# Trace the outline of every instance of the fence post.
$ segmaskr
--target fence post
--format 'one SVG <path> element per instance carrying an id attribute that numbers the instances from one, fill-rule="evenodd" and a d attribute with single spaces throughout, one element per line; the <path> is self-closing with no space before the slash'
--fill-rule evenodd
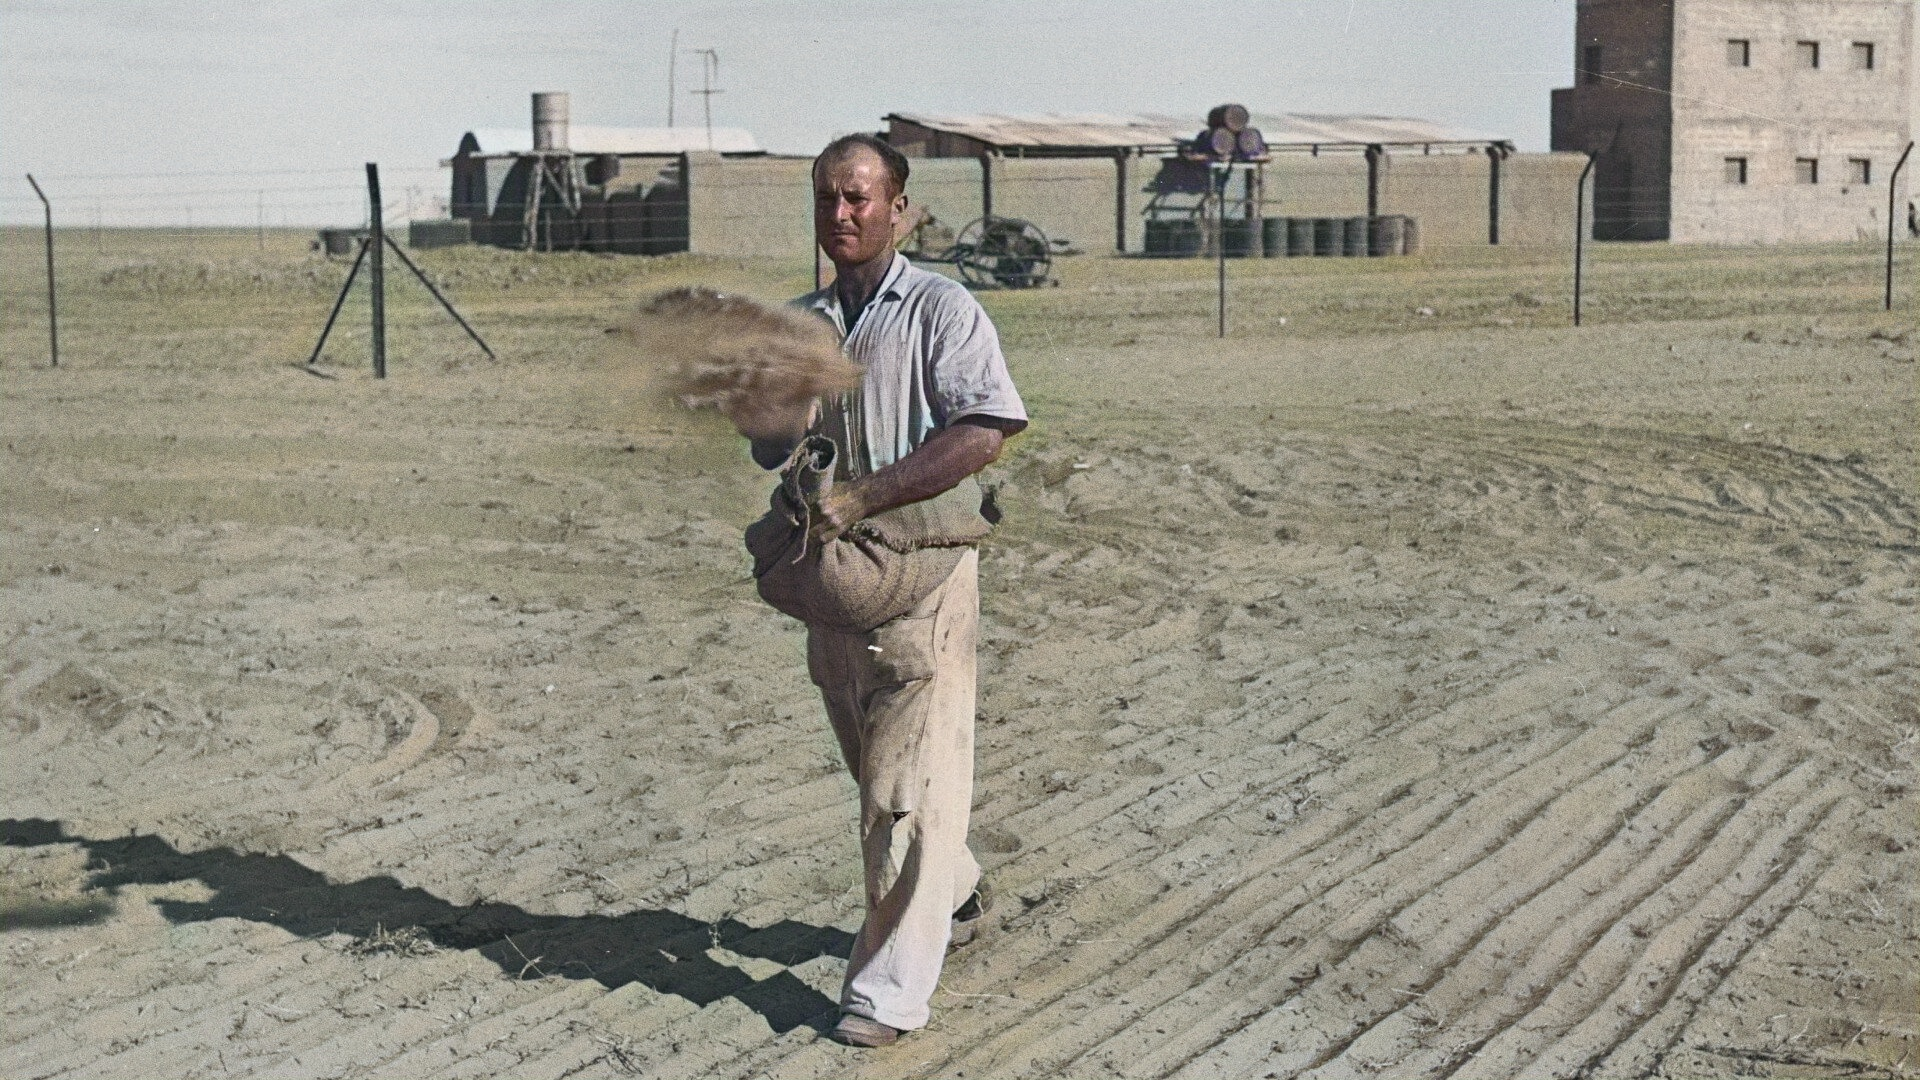
<path id="1" fill-rule="evenodd" d="M 50 203 L 35 179 L 28 173 L 27 179 L 42 203 L 45 216 L 45 243 L 47 278 L 51 367 L 59 367 L 58 349 L 57 308 L 54 263 L 54 242 Z"/>
<path id="2" fill-rule="evenodd" d="M 1584 251 L 1586 185 L 1599 156 L 1599 152 L 1589 150 L 1587 154 L 1587 160 L 1577 184 L 1575 234 L 1573 306 L 1573 325 L 1578 328 L 1582 322 L 1583 257 Z"/>
<path id="3" fill-rule="evenodd" d="M 377 163 L 366 163 L 366 170 L 370 203 L 370 235 L 368 244 L 371 305 L 371 331 L 373 370 L 376 378 L 386 378 L 386 353 L 384 303 L 384 260 L 385 238 L 383 227 L 383 213 Z"/>
<path id="4" fill-rule="evenodd" d="M 1226 338 L 1227 321 L 1227 302 L 1226 249 L 1224 228 L 1226 192 L 1232 173 L 1230 164 L 1213 165 L 1213 172 L 1218 176 L 1214 243 L 1217 249 L 1218 277 L 1218 336 L 1222 339 Z"/>
<path id="5" fill-rule="evenodd" d="M 1889 181 L 1885 278 L 1885 310 L 1891 311 L 1893 296 L 1893 266 L 1897 178 L 1915 145 L 1911 140 L 1907 145 L 1890 174 Z"/>

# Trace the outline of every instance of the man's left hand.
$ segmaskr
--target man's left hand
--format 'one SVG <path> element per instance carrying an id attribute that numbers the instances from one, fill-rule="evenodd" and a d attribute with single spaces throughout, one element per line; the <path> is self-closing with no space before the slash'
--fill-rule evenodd
<path id="1" fill-rule="evenodd" d="M 901 459 L 873 473 L 832 487 L 817 508 L 809 535 L 819 543 L 831 542 L 859 521 L 894 508 L 935 497 L 996 460 L 1007 437 L 1025 427 L 1025 421 L 976 416 L 964 418 L 928 437 L 921 445 Z"/>
<path id="2" fill-rule="evenodd" d="M 859 521 L 870 515 L 861 494 L 858 481 L 848 481 L 831 488 L 818 504 L 812 518 L 810 537 L 813 542 L 820 544 L 830 543 Z"/>

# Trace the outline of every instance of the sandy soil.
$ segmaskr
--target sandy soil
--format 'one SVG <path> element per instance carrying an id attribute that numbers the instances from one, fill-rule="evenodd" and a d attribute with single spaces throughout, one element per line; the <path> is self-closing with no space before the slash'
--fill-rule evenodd
<path id="1" fill-rule="evenodd" d="M 1560 266 L 1287 261 L 1236 267 L 1236 337 L 1211 341 L 1205 267 L 1079 260 L 1059 290 L 987 296 L 1037 422 L 990 478 L 1007 519 L 982 560 L 986 604 L 975 842 L 1002 896 L 989 934 L 951 959 L 930 1028 L 876 1053 L 818 1042 L 860 913 L 852 793 L 803 672 L 799 629 L 754 599 L 737 537 L 767 486 L 736 443 L 696 419 L 642 410 L 608 355 L 606 330 L 633 298 L 664 284 L 706 279 L 776 297 L 800 289 L 799 267 L 447 253 L 434 264 L 504 357 L 482 360 L 417 297 L 397 302 L 395 377 L 379 384 L 360 371 L 365 330 L 349 330 L 317 377 L 298 370 L 342 268 L 217 237 L 70 256 L 66 366 L 44 367 L 32 247 L 9 233 L 3 263 L 5 761 L 0 1072 L 8 1076 L 842 1076 L 1920 1076 L 1916 799 L 1914 309 L 1880 314 L 1870 260 L 1854 249 L 1713 252 L 1600 249 L 1590 327 L 1566 328 Z"/>

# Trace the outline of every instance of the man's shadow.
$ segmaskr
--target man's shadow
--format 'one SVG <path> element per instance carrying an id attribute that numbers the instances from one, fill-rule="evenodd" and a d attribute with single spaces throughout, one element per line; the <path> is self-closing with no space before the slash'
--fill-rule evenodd
<path id="1" fill-rule="evenodd" d="M 188 854 L 151 835 L 95 841 L 68 835 L 60 821 L 0 818 L 0 843 L 17 848 L 74 843 L 88 850 L 89 887 L 112 890 L 125 885 L 199 881 L 215 894 L 202 902 L 156 901 L 164 917 L 176 924 L 231 917 L 273 924 L 303 937 L 342 932 L 376 947 L 384 935 L 413 928 L 440 948 L 474 950 L 517 978 L 544 975 L 596 979 L 611 990 L 634 981 L 702 1006 L 731 996 L 764 1017 L 777 1033 L 820 1020 L 836 1004 L 785 970 L 761 980 L 706 956 L 713 945 L 790 967 L 821 955 L 847 955 L 853 937 L 842 930 L 787 921 L 757 929 L 730 919 L 708 924 L 671 911 L 643 910 L 615 916 L 542 916 L 502 902 L 460 906 L 382 875 L 340 884 L 286 856 L 249 854 L 222 847 Z M 8 917 L 1 931 L 33 926 L 88 924 L 104 920 L 111 905 L 85 903 L 63 908 L 46 905 Z"/>

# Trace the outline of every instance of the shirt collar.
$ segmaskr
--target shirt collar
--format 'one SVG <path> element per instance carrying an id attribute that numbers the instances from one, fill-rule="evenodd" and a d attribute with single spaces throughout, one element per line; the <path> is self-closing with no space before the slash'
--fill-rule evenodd
<path id="1" fill-rule="evenodd" d="M 884 299 L 900 300 L 904 295 L 903 280 L 912 268 L 909 260 L 903 255 L 896 251 L 888 271 L 869 306 Z M 844 326 L 843 312 L 834 286 L 829 284 L 816 293 L 808 307 L 827 316 L 846 333 L 850 329 Z"/>

